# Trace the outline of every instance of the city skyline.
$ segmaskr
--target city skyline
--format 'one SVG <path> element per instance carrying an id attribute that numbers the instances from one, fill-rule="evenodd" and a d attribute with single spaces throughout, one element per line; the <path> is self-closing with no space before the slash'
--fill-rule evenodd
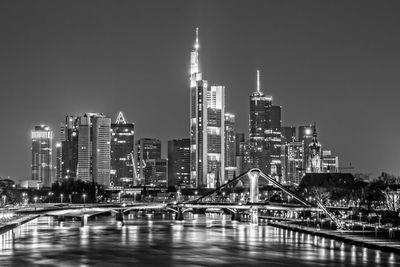
<path id="1" fill-rule="evenodd" d="M 71 18 L 67 8 L 62 12 L 56 8 L 58 4 L 48 4 L 40 13 L 44 19 L 25 15 L 14 27 L 18 28 L 11 34 L 11 26 L 2 25 L 7 41 L 1 45 L 5 60 L 0 64 L 4 77 L 0 83 L 3 93 L 1 111 L 8 115 L 12 109 L 22 110 L 4 118 L 9 131 L 1 133 L 0 176 L 16 179 L 25 179 L 30 176 L 29 131 L 34 125 L 47 124 L 55 131 L 55 140 L 59 140 L 57 126 L 68 113 L 74 115 L 89 112 L 103 112 L 113 118 L 121 109 L 129 121 L 136 124 L 138 137 L 153 137 L 162 139 L 164 154 L 167 140 L 189 137 L 189 54 L 193 40 L 193 29 L 198 25 L 202 35 L 202 71 L 207 79 L 226 85 L 226 111 L 236 115 L 236 130 L 248 134 L 248 97 L 255 89 L 255 69 L 261 69 L 263 93 L 272 95 L 276 104 L 282 106 L 283 126 L 309 125 L 315 121 L 318 125 L 318 139 L 341 157 L 341 165 L 352 164 L 359 171 L 377 173 L 387 171 L 398 175 L 399 145 L 392 143 L 399 130 L 395 118 L 395 104 L 397 79 L 395 75 L 399 54 L 394 48 L 400 43 L 398 37 L 386 40 L 380 38 L 390 38 L 378 32 L 395 30 L 390 21 L 398 18 L 387 16 L 386 20 L 378 16 L 367 17 L 371 3 L 365 3 L 360 12 L 358 24 L 347 25 L 342 21 L 334 25 L 339 4 L 313 4 L 314 10 L 323 9 L 328 16 L 300 20 L 305 25 L 298 34 L 294 34 L 294 21 L 274 28 L 266 22 L 275 20 L 257 17 L 242 25 L 233 19 L 243 5 L 236 5 L 225 15 L 227 22 L 218 22 L 214 29 L 206 18 L 217 19 L 217 10 L 222 10 L 222 4 L 199 3 L 197 19 L 187 18 L 183 11 L 179 12 L 189 23 L 182 27 L 178 21 L 168 20 L 168 25 L 162 25 L 160 17 L 143 31 L 131 24 L 136 20 L 148 21 L 145 17 L 131 18 L 126 13 L 109 28 L 103 28 L 110 18 L 101 15 L 121 12 L 123 5 L 113 5 L 109 11 L 100 5 L 86 20 L 80 13 Z M 296 12 L 287 9 L 286 5 L 266 4 L 256 1 L 249 7 L 245 6 L 243 12 L 259 14 L 269 8 L 296 16 Z M 8 22 L 18 20 L 18 16 L 10 18 L 20 7 L 2 3 L 0 11 Z M 370 26 L 368 34 L 356 33 L 354 38 L 347 28 L 364 29 L 365 24 Z M 62 44 L 62 40 L 77 35 L 82 42 Z M 140 7 L 149 9 L 152 4 L 126 4 L 126 8 Z M 194 2 L 185 3 L 177 1 L 182 10 L 189 10 Z M 140 33 L 149 47 L 141 47 L 140 38 L 135 38 L 135 31 Z M 40 9 L 41 4 L 24 5 L 24 12 L 29 12 L 29 8 Z M 47 33 L 61 29 L 66 30 L 55 33 L 50 42 L 46 42 Z M 333 30 L 332 36 L 325 35 L 323 25 Z M 238 35 L 252 37 L 247 41 L 233 39 Z M 168 26 L 179 29 L 175 32 L 163 33 Z M 59 24 L 53 25 L 56 18 L 53 12 L 61 16 Z M 311 40 L 316 29 L 321 40 Z M 137 50 L 129 50 L 134 42 L 139 42 Z M 100 21 L 99 25 L 89 23 L 94 17 Z M 143 112 L 150 105 L 154 105 L 151 112 Z M 78 4 L 87 11 L 91 5 Z M 167 97 L 176 101 L 179 105 L 166 101 Z M 368 20 L 378 23 L 374 29 Z M 84 26 L 82 31 L 75 29 L 76 25 Z M 105 40 L 110 36 L 116 37 L 115 41 Z M 316 27 L 316 22 L 323 22 L 321 28 Z M 135 53 L 146 51 L 144 57 Z M 302 9 L 308 5 L 293 5 Z M 351 10 L 356 4 L 346 4 Z M 265 31 L 257 32 L 252 26 Z M 155 97 L 155 92 L 159 93 L 163 97 Z M 344 16 L 344 21 L 348 23 L 349 17 Z M 131 26 L 133 33 L 127 37 Z M 169 11 L 175 4 L 168 4 Z M 243 66 L 232 63 L 236 60 Z M 284 50 L 277 48 L 285 44 Z M 336 46 L 329 42 L 336 41 Z"/>

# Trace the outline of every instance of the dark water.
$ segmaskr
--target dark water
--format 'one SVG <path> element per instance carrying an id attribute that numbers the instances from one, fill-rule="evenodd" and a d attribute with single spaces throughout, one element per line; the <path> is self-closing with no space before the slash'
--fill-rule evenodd
<path id="1" fill-rule="evenodd" d="M 15 241 L 10 240 L 6 234 L 0 238 L 0 266 L 145 266 L 336 266 L 400 266 L 400 257 L 394 254 L 358 247 L 328 239 L 265 226 L 250 225 L 246 223 L 232 222 L 229 216 L 196 215 L 183 222 L 172 221 L 163 215 L 145 215 L 140 218 L 128 217 L 124 227 L 112 217 L 105 217 L 90 221 L 88 225 L 83 227 L 76 221 L 66 221 L 61 225 L 47 217 L 41 217 L 15 230 Z"/>

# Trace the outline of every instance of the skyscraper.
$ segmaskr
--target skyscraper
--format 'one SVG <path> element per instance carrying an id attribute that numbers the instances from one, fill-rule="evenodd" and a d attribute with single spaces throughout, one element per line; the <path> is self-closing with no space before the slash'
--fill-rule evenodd
<path id="1" fill-rule="evenodd" d="M 134 123 L 128 123 L 126 122 L 122 112 L 119 112 L 116 122 L 111 124 L 111 152 L 110 179 L 113 186 L 128 186 L 137 185 L 137 181 L 133 179 L 136 178 L 136 173 L 134 173 L 134 167 L 132 163 L 131 152 L 134 158 L 134 150 L 135 146 L 134 139 Z"/>
<path id="2" fill-rule="evenodd" d="M 313 138 L 313 126 L 311 125 L 308 125 L 304 126 L 299 126 L 298 129 L 298 141 L 303 143 L 304 150 L 303 157 L 303 165 L 302 167 L 304 171 L 306 170 L 307 166 L 308 148 Z"/>
<path id="3" fill-rule="evenodd" d="M 90 115 L 86 114 L 78 118 L 78 154 L 77 173 L 76 175 L 78 179 L 91 182 L 93 178 L 92 173 L 92 151 L 91 128 L 91 120 Z"/>
<path id="4" fill-rule="evenodd" d="M 281 147 L 282 143 L 281 134 L 281 106 L 270 106 L 266 108 L 267 121 L 265 131 L 265 135 L 266 149 L 268 153 L 267 172 L 274 176 L 281 176 Z"/>
<path id="5" fill-rule="evenodd" d="M 93 162 L 93 175 L 94 179 L 97 183 L 109 186 L 110 184 L 110 158 L 111 146 L 110 144 L 111 136 L 110 132 L 111 128 L 111 119 L 101 116 L 95 116 L 93 120 L 92 130 L 93 132 L 93 142 L 92 140 L 93 148 L 92 152 Z"/>
<path id="6" fill-rule="evenodd" d="M 71 116 L 66 116 L 65 122 L 61 124 L 60 134 L 61 148 L 61 178 L 64 179 L 72 178 L 75 179 L 77 178 L 78 152 L 78 125 L 79 121 L 77 117 Z"/>
<path id="7" fill-rule="evenodd" d="M 269 169 L 269 154 L 270 152 L 267 148 L 265 133 L 268 123 L 269 118 L 267 113 L 269 108 L 272 106 L 272 97 L 264 95 L 264 94 L 260 89 L 260 74 L 257 69 L 257 87 L 256 91 L 250 95 L 250 111 L 249 132 L 249 136 L 250 142 L 254 143 L 254 149 L 251 149 L 250 152 L 255 154 L 250 157 L 253 159 L 252 166 L 248 167 L 255 167 L 260 168 L 264 172 L 268 173 Z"/>
<path id="8" fill-rule="evenodd" d="M 195 184 L 196 187 L 203 187 L 212 188 L 218 186 L 220 182 L 225 180 L 225 148 L 224 144 L 225 138 L 224 134 L 225 126 L 224 113 L 225 115 L 225 86 L 215 85 L 208 87 L 207 80 L 202 80 L 202 77 L 199 66 L 199 48 L 198 29 L 196 29 L 196 39 L 194 47 L 191 53 L 190 82 L 190 98 L 191 103 L 190 110 L 191 166 L 191 184 Z"/>
<path id="9" fill-rule="evenodd" d="M 87 113 L 77 119 L 78 124 L 77 129 L 77 134 L 72 133 L 74 136 L 78 135 L 78 152 L 77 175 L 76 173 L 77 178 L 84 181 L 95 182 L 106 186 L 110 186 L 110 159 L 111 143 L 110 145 L 111 136 L 110 132 L 111 128 L 111 119 L 106 117 L 103 113 Z"/>
<path id="10" fill-rule="evenodd" d="M 229 113 L 225 113 L 225 181 L 222 182 L 226 182 L 231 179 L 232 179 L 237 169 L 236 168 L 236 134 L 234 128 L 235 130 L 235 115 Z"/>
<path id="11" fill-rule="evenodd" d="M 161 142 L 159 139 L 151 138 L 142 138 L 136 141 L 136 153 L 137 161 L 139 172 L 140 184 L 144 185 L 145 184 L 150 184 L 150 177 L 154 173 L 147 171 L 146 173 L 146 168 L 148 164 L 146 160 L 156 160 L 161 159 Z"/>
<path id="12" fill-rule="evenodd" d="M 297 140 L 296 133 L 296 127 L 292 126 L 283 126 L 281 127 L 282 137 L 283 138 L 282 140 L 283 144 L 292 142 Z"/>
<path id="13" fill-rule="evenodd" d="M 258 155 L 257 152 L 256 142 L 245 141 L 244 142 L 240 142 L 239 149 L 239 153 L 237 163 L 238 161 L 237 167 L 238 175 L 243 173 L 254 167 L 256 161 L 260 162 L 254 157 Z"/>
<path id="14" fill-rule="evenodd" d="M 153 186 L 166 187 L 167 185 L 167 175 L 168 171 L 167 168 L 168 168 L 166 159 L 160 159 L 148 159 L 146 160 L 145 177 L 146 185 Z"/>
<path id="15" fill-rule="evenodd" d="M 242 173 L 243 169 L 242 165 L 243 161 L 243 158 L 241 152 L 241 143 L 244 142 L 245 142 L 245 134 L 241 132 L 237 132 L 236 134 L 235 132 L 235 148 L 236 172 L 236 176 L 240 175 Z"/>
<path id="16" fill-rule="evenodd" d="M 41 182 L 46 187 L 50 187 L 52 183 L 52 149 L 53 133 L 48 126 L 42 125 L 40 126 L 35 126 L 33 131 L 31 131 L 31 135 L 32 145 L 31 149 L 32 153 L 32 161 L 31 168 L 32 180 L 37 180 Z"/>
<path id="17" fill-rule="evenodd" d="M 296 127 L 288 126 L 282 126 L 281 129 L 282 142 L 281 145 L 282 145 L 281 149 L 282 177 L 282 181 L 288 183 L 290 183 L 291 179 L 290 175 L 292 175 L 291 166 L 289 166 L 289 144 L 296 141 L 297 140 L 296 133 Z"/>
<path id="18" fill-rule="evenodd" d="M 59 142 L 57 142 L 56 145 L 56 177 L 55 177 L 59 182 L 62 178 L 62 144 Z"/>
<path id="19" fill-rule="evenodd" d="M 191 184 L 190 173 L 190 141 L 189 137 L 184 139 L 176 139 L 168 141 L 168 186 L 174 186 L 181 185 L 190 187 L 195 185 Z"/>
<path id="20" fill-rule="evenodd" d="M 308 125 L 306 126 L 299 126 L 298 129 L 299 129 L 298 134 L 298 141 L 300 142 L 304 141 L 304 146 L 307 148 L 312 141 L 313 137 L 313 127 L 312 125 Z"/>
<path id="21" fill-rule="evenodd" d="M 304 146 L 303 142 L 293 141 L 285 144 L 285 155 L 284 162 L 285 160 L 284 178 L 284 182 L 291 184 L 299 184 L 305 172 L 303 168 L 304 154 Z"/>

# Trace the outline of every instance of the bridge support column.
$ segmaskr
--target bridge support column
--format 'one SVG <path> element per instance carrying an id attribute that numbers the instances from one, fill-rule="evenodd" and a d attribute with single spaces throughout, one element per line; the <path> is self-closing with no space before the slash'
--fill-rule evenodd
<path id="1" fill-rule="evenodd" d="M 250 182 L 250 203 L 258 203 L 259 196 L 258 185 L 258 180 L 260 175 L 259 172 L 255 171 L 251 172 L 248 173 L 248 174 Z"/>
<path id="2" fill-rule="evenodd" d="M 232 212 L 231 216 L 231 220 L 234 221 L 240 221 L 240 213 L 238 212 Z"/>
<path id="3" fill-rule="evenodd" d="M 176 218 L 174 219 L 182 221 L 183 219 L 184 221 L 184 217 L 183 213 L 182 208 L 179 208 L 177 209 Z"/>
<path id="4" fill-rule="evenodd" d="M 57 218 L 58 224 L 60 224 L 65 221 L 65 217 L 63 216 L 58 216 Z"/>
<path id="5" fill-rule="evenodd" d="M 258 208 L 253 208 L 253 206 L 250 210 L 250 217 L 251 217 L 250 219 L 252 224 L 258 224 Z"/>
<path id="6" fill-rule="evenodd" d="M 116 214 L 116 221 L 120 221 L 123 222 L 124 221 L 123 217 L 123 213 L 120 209 Z"/>
<path id="7" fill-rule="evenodd" d="M 88 217 L 90 216 L 86 215 L 83 215 L 81 218 L 81 226 L 86 226 L 88 223 Z"/>

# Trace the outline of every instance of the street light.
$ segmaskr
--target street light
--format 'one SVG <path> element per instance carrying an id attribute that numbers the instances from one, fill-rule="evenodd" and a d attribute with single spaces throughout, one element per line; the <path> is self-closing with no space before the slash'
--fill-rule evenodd
<path id="1" fill-rule="evenodd" d="M 53 194 L 53 192 L 48 192 L 49 200 L 49 204 L 50 202 L 50 198 Z"/>
<path id="2" fill-rule="evenodd" d="M 25 202 L 26 193 L 24 191 L 22 194 L 22 203 L 25 204 L 24 202 Z"/>

